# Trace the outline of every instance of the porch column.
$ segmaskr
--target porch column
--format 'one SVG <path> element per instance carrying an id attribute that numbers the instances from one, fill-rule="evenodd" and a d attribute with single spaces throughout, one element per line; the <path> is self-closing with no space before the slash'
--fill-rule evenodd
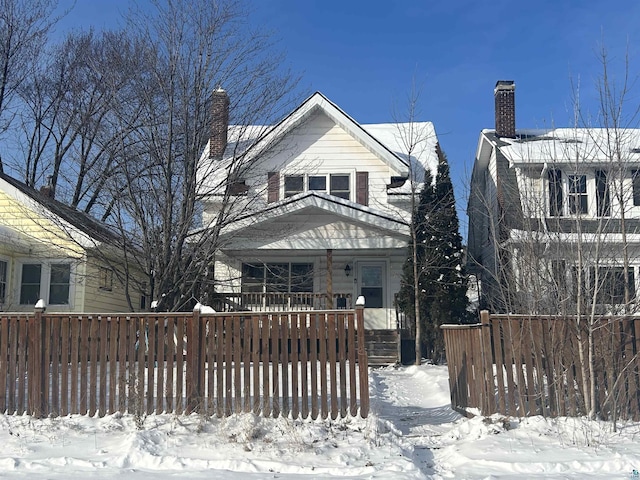
<path id="1" fill-rule="evenodd" d="M 332 310 L 333 306 L 333 285 L 332 287 L 333 279 L 332 254 L 332 249 L 327 249 L 326 253 L 327 267 L 327 308 Z"/>

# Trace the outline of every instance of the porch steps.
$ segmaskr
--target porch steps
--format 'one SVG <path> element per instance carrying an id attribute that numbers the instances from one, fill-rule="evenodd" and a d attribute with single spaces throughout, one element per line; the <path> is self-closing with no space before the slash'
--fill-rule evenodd
<path id="1" fill-rule="evenodd" d="M 382 330 L 365 330 L 365 346 L 368 357 L 368 362 L 370 366 L 383 366 L 398 363 L 398 333 L 396 329 Z"/>

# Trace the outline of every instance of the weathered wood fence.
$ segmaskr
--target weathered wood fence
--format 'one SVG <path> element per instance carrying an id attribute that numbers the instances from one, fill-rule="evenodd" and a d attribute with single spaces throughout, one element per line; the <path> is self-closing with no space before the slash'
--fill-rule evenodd
<path id="1" fill-rule="evenodd" d="M 315 419 L 359 414 L 366 418 L 369 408 L 367 355 L 364 346 L 364 308 L 352 310 L 274 313 L 228 313 L 202 314 L 197 310 L 192 313 L 101 314 L 4 314 L 0 318 L 0 403 L 0 412 L 40 416 L 76 414 L 103 415 L 116 412 L 144 415 L 154 413 L 200 413 L 223 416 L 246 411 L 276 417 L 280 415 Z"/>
<path id="2" fill-rule="evenodd" d="M 452 408 L 467 414 L 470 408 L 478 409 L 483 416 L 498 413 L 515 416 L 543 415 L 549 417 L 586 415 L 589 404 L 597 417 L 603 419 L 640 419 L 640 316 L 586 318 L 550 316 L 495 315 L 483 310 L 480 325 L 443 325 L 451 394 Z M 590 349 L 593 361 L 589 362 Z"/>

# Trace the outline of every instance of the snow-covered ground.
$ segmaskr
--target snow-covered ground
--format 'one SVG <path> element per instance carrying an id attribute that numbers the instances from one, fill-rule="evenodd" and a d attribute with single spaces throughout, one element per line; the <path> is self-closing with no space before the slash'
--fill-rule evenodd
<path id="1" fill-rule="evenodd" d="M 151 415 L 143 419 L 131 416 L 113 415 L 102 418 L 79 416 L 40 420 L 34 420 L 26 416 L 0 416 L 0 478 L 31 478 L 64 479 L 87 478 L 180 479 L 286 479 L 301 478 L 402 479 L 520 479 L 524 478 L 593 479 L 640 478 L 640 424 L 619 424 L 616 433 L 610 423 L 571 419 L 546 420 L 540 417 L 524 419 L 498 417 L 465 419 L 450 409 L 446 367 L 425 365 L 371 370 L 370 378 L 372 413 L 367 419 L 312 420 L 270 419 L 242 415 L 221 419 L 198 416 Z"/>

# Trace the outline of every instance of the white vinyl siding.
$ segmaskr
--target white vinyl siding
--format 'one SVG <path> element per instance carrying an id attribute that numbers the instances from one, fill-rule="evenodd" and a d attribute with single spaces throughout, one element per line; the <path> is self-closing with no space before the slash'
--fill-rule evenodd
<path id="1" fill-rule="evenodd" d="M 263 172 L 253 176 L 252 188 L 258 192 L 263 192 L 265 203 L 267 199 L 266 184 L 269 172 L 280 172 L 280 199 L 300 192 L 297 188 L 286 188 L 286 177 L 303 177 L 303 191 L 315 191 L 331 193 L 330 175 L 349 175 L 348 191 L 344 185 L 339 189 L 335 189 L 337 196 L 355 201 L 356 174 L 361 171 L 368 171 L 368 190 L 369 206 L 384 211 L 388 211 L 390 215 L 400 215 L 404 218 L 409 211 L 407 206 L 388 203 L 387 186 L 393 176 L 399 176 L 404 173 L 396 171 L 324 114 L 320 112 L 306 120 L 304 124 L 290 132 L 262 159 L 260 168 Z"/>

